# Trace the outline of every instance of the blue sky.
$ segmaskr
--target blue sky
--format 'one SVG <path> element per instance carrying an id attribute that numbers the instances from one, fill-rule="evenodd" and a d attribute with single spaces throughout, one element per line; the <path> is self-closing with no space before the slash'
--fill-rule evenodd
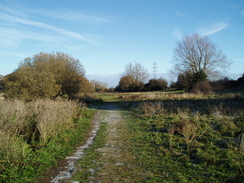
<path id="1" fill-rule="evenodd" d="M 177 42 L 185 35 L 190 35 L 196 33 L 203 35 L 207 35 L 223 52 L 227 57 L 233 63 L 225 74 L 235 79 L 241 76 L 244 71 L 244 0 L 144 0 L 44 0 L 40 1 L 32 0 L 0 0 L 0 74 L 5 75 L 11 73 L 18 67 L 18 63 L 25 58 L 41 52 L 45 52 L 49 53 L 57 51 L 68 53 L 81 62 L 85 69 L 88 79 L 95 79 L 99 81 L 106 82 L 111 86 L 117 86 L 120 75 L 124 70 L 126 64 L 135 62 L 139 63 L 147 69 L 149 73 L 153 73 L 153 63 L 157 62 L 157 76 L 169 77 L 166 75 L 172 67 L 171 61 L 173 56 L 173 51 Z"/>

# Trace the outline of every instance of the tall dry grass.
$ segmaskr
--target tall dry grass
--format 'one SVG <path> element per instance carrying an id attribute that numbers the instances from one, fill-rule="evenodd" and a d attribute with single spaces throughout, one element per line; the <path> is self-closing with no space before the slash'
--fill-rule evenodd
<path id="1" fill-rule="evenodd" d="M 16 156 L 24 155 L 26 147 L 34 141 L 39 144 L 45 144 L 49 139 L 54 137 L 62 133 L 64 131 L 74 126 L 73 119 L 78 118 L 81 114 L 82 106 L 76 102 L 67 100 L 39 100 L 27 103 L 19 100 L 4 100 L 0 102 L 0 155 L 6 157 L 6 161 L 7 160 Z"/>
<path id="2" fill-rule="evenodd" d="M 148 117 L 152 117 L 156 115 L 162 114 L 164 112 L 164 108 L 162 103 L 160 102 L 144 102 L 140 104 L 137 109 L 140 115 L 142 115 Z"/>

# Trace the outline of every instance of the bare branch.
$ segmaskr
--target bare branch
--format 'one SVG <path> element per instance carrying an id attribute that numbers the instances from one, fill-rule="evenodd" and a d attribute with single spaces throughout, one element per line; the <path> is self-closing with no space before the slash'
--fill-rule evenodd
<path id="1" fill-rule="evenodd" d="M 217 49 L 216 45 L 215 44 L 211 42 L 209 38 L 205 36 L 203 37 L 198 34 L 194 34 L 190 36 L 186 36 L 182 38 L 182 41 L 178 42 L 174 51 L 173 61 L 175 72 L 175 73 L 179 74 L 181 73 L 188 72 L 197 73 L 201 71 L 205 72 L 208 76 L 210 76 L 212 72 L 216 71 L 218 69 L 223 69 L 223 70 L 229 67 L 231 63 L 227 59 L 220 49 Z"/>

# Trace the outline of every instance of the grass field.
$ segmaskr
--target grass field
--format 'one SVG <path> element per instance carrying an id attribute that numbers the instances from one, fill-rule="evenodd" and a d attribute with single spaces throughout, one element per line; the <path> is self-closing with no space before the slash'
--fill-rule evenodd
<path id="1" fill-rule="evenodd" d="M 133 135 L 133 141 L 136 147 L 134 153 L 141 165 L 147 171 L 151 173 L 147 178 L 149 182 L 243 182 L 244 178 L 243 169 L 244 171 L 244 119 L 243 100 L 196 101 L 186 100 L 187 101 L 148 102 L 142 103 L 132 109 L 131 116 L 133 116 L 129 122 L 130 128 Z"/>
<path id="2" fill-rule="evenodd" d="M 95 105 L 105 102 L 118 104 L 123 107 L 123 115 L 127 122 L 126 130 L 122 133 L 131 146 L 130 156 L 133 161 L 133 166 L 138 166 L 143 172 L 145 182 L 244 182 L 244 93 L 242 88 L 237 90 L 229 90 L 218 93 L 203 94 L 185 93 L 181 91 L 169 91 L 126 93 L 96 93 L 89 97 L 90 105 L 95 98 Z M 95 111 L 86 107 L 81 103 L 65 100 L 39 100 L 27 103 L 19 100 L 0 100 L 0 155 L 1 159 L 0 170 L 0 182 L 32 182 L 46 170 L 50 167 L 56 166 L 57 159 L 64 157 L 75 148 L 78 142 L 82 141 L 86 132 L 90 129 L 90 122 Z M 107 129 L 104 123 L 98 135 L 100 141 L 95 143 L 99 146 L 103 144 L 103 132 Z M 91 149 L 86 151 L 92 153 L 85 159 L 86 165 L 97 153 Z M 123 176 L 123 168 L 119 171 Z M 128 175 L 128 171 L 125 170 L 124 175 Z M 86 178 L 82 174 L 79 176 Z"/>
<path id="3" fill-rule="evenodd" d="M 186 93 L 182 90 L 167 90 L 152 92 L 125 92 L 121 93 L 117 92 L 103 92 L 92 94 L 96 97 L 94 98 L 100 99 L 105 102 L 110 102 L 131 101 L 148 101 L 169 100 L 192 100 L 199 99 L 203 100 L 214 99 L 239 99 L 244 98 L 244 91 L 243 87 L 238 89 L 232 90 L 227 90 L 220 92 L 213 92 L 208 94 L 198 93 Z"/>
<path id="4" fill-rule="evenodd" d="M 118 93 L 113 96 L 112 94 L 97 94 L 97 97 L 106 97 L 104 101 L 123 102 L 130 102 L 127 106 L 130 117 L 126 117 L 130 131 L 130 136 L 133 148 L 133 156 L 137 158 L 136 161 L 137 166 L 144 170 L 146 177 L 142 180 L 145 182 L 244 182 L 244 96 L 243 89 L 235 90 L 231 90 L 218 93 L 212 93 L 207 95 L 201 94 L 164 92 Z M 121 170 L 120 174 L 123 174 L 123 170 Z"/>

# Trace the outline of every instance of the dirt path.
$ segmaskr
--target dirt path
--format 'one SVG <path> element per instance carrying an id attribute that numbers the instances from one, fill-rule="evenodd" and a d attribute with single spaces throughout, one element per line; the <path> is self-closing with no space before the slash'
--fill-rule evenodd
<path id="1" fill-rule="evenodd" d="M 80 170 L 76 166 L 77 161 L 84 156 L 83 151 L 91 145 L 94 138 L 98 129 L 100 123 L 103 122 L 107 123 L 106 141 L 104 146 L 100 148 L 96 149 L 96 151 L 101 152 L 101 157 L 95 160 L 90 160 L 97 165 L 95 169 L 88 170 L 93 174 L 90 178 L 89 182 L 106 182 L 138 182 L 144 176 L 140 173 L 142 172 L 135 162 L 135 157 L 131 153 L 131 146 L 128 127 L 127 127 L 125 119 L 121 115 L 120 110 L 116 104 L 108 104 L 102 106 L 99 110 L 94 118 L 93 122 L 94 128 L 87 142 L 82 146 L 77 148 L 77 151 L 71 156 L 66 158 L 68 161 L 68 166 L 66 166 L 66 170 L 62 171 L 59 175 L 52 179 L 52 183 L 68 182 L 79 183 L 79 180 L 73 180 L 72 174 Z"/>

